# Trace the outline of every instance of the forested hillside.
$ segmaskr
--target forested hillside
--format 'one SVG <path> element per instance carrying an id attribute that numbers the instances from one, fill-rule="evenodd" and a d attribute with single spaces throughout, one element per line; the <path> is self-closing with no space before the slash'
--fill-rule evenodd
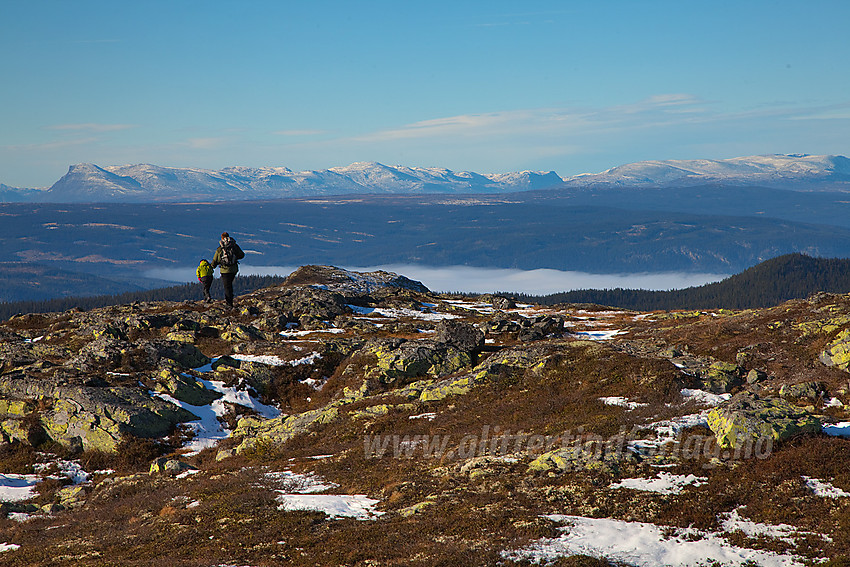
<path id="1" fill-rule="evenodd" d="M 788 254 L 768 260 L 719 282 L 679 290 L 663 291 L 653 291 L 617 288 L 600 290 L 596 289 L 578 290 L 542 296 L 518 296 L 523 299 L 550 305 L 558 303 L 591 303 L 638 310 L 704 309 L 720 308 L 742 309 L 770 307 L 791 299 L 804 298 L 816 292 L 850 293 L 850 259 L 828 258 L 815 258 L 801 254 Z"/>

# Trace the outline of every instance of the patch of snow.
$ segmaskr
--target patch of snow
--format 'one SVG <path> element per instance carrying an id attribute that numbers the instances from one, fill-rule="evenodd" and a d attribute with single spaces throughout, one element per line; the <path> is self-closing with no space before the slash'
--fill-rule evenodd
<path id="1" fill-rule="evenodd" d="M 592 340 L 610 340 L 619 335 L 628 333 L 627 331 L 619 330 L 592 330 L 588 331 L 577 331 L 572 334 Z"/>
<path id="2" fill-rule="evenodd" d="M 638 478 L 624 479 L 617 483 L 610 484 L 609 488 L 614 489 L 626 488 L 635 490 L 669 495 L 670 494 L 678 494 L 683 490 L 685 486 L 691 485 L 695 487 L 699 487 L 707 482 L 707 478 L 703 477 L 698 477 L 692 474 L 686 475 L 676 475 L 664 472 L 659 472 L 657 478 L 652 479 Z"/>
<path id="3" fill-rule="evenodd" d="M 428 412 L 422 414 L 409 416 L 410 421 L 411 420 L 416 419 L 426 419 L 429 421 L 433 421 L 437 415 L 435 412 Z"/>
<path id="4" fill-rule="evenodd" d="M 362 316 L 370 316 L 361 318 L 381 320 L 381 318 L 396 319 L 404 317 L 414 318 L 429 321 L 437 321 L 445 319 L 454 319 L 460 317 L 454 314 L 433 312 L 421 310 L 416 310 L 405 308 L 398 308 L 362 307 L 354 305 L 348 305 L 354 312 Z"/>
<path id="5" fill-rule="evenodd" d="M 277 356 L 271 355 L 253 355 L 237 354 L 231 355 L 233 358 L 241 361 L 252 362 L 274 366 L 283 366 L 288 365 L 295 366 L 303 364 L 313 364 L 316 360 L 321 359 L 321 353 L 315 352 L 307 356 L 296 360 L 285 360 Z"/>
<path id="6" fill-rule="evenodd" d="M 731 399 L 732 395 L 727 393 L 721 394 L 714 394 L 703 390 L 686 388 L 681 390 L 681 394 L 686 402 L 691 401 L 708 406 L 714 407 L 727 400 Z"/>
<path id="7" fill-rule="evenodd" d="M 296 473 L 289 470 L 278 472 L 271 472 L 263 475 L 268 479 L 277 483 L 282 487 L 281 492 L 296 494 L 309 494 L 321 492 L 339 487 L 338 485 L 326 481 L 319 476 L 313 473 Z"/>
<path id="8" fill-rule="evenodd" d="M 291 331 L 282 331 L 278 334 L 285 338 L 298 337 L 312 334 L 317 333 L 322 333 L 341 334 L 346 332 L 344 329 L 333 327 L 332 328 L 320 329 L 313 330 Z"/>
<path id="9" fill-rule="evenodd" d="M 835 397 L 831 397 L 826 403 L 825 406 L 828 407 L 843 407 L 844 405 L 841 400 Z"/>
<path id="10" fill-rule="evenodd" d="M 287 471 L 267 473 L 266 478 L 281 484 L 284 488 L 278 491 L 279 510 L 313 510 L 323 512 L 332 518 L 350 517 L 362 520 L 373 519 L 385 513 L 373 509 L 380 502 L 365 495 L 348 495 L 316 494 L 339 486 L 331 483 L 312 473 L 298 473 Z"/>
<path id="11" fill-rule="evenodd" d="M 815 495 L 823 497 L 836 499 L 839 498 L 850 497 L 850 493 L 836 487 L 829 483 L 824 482 L 820 480 L 805 476 L 801 476 L 805 481 L 807 486 Z"/>
<path id="12" fill-rule="evenodd" d="M 755 522 L 744 518 L 740 516 L 738 508 L 727 514 L 723 514 L 724 518 L 721 525 L 724 531 L 729 532 L 740 531 L 750 538 L 766 537 L 775 538 L 791 545 L 795 545 L 795 538 L 813 534 L 810 532 L 804 532 L 793 526 L 785 524 L 778 524 L 772 525 Z"/>
<path id="13" fill-rule="evenodd" d="M 547 562 L 561 557 L 580 554 L 602 557 L 640 567 L 656 567 L 660 566 L 681 567 L 717 562 L 724 565 L 756 564 L 762 567 L 802 567 L 803 563 L 795 556 L 777 554 L 769 551 L 753 550 L 732 546 L 718 534 L 693 530 L 675 529 L 671 537 L 669 528 L 664 528 L 648 523 L 549 514 L 548 519 L 569 525 L 559 529 L 564 533 L 560 537 L 542 539 L 522 549 L 502 554 L 511 559 L 529 559 L 534 562 Z M 694 536 L 702 538 L 694 541 Z"/>
<path id="14" fill-rule="evenodd" d="M 28 500 L 36 495 L 33 487 L 42 479 L 37 475 L 0 474 L 0 501 L 5 502 L 18 502 Z"/>
<path id="15" fill-rule="evenodd" d="M 368 520 L 376 518 L 386 513 L 373 509 L 380 502 L 365 495 L 332 495 L 310 494 L 280 494 L 277 499 L 280 504 L 279 509 L 288 511 L 295 510 L 310 510 L 323 512 L 332 518 L 349 517 L 361 520 Z"/>
<path id="16" fill-rule="evenodd" d="M 48 476 L 47 478 L 58 480 L 69 480 L 74 484 L 81 484 L 86 482 L 90 479 L 90 474 L 84 471 L 78 462 L 59 460 L 48 462 L 35 464 L 34 468 L 37 473 L 44 475 L 48 469 L 55 465 L 59 469 L 57 474 Z"/>
<path id="17" fill-rule="evenodd" d="M 641 439 L 630 441 L 628 444 L 629 449 L 643 454 L 651 451 L 655 451 L 661 448 L 667 443 L 674 442 L 677 438 L 682 430 L 689 428 L 702 426 L 708 428 L 707 416 L 710 410 L 705 410 L 697 414 L 691 414 L 651 423 L 646 427 L 655 431 L 656 439 Z"/>
<path id="18" fill-rule="evenodd" d="M 648 405 L 647 403 L 633 402 L 629 401 L 628 398 L 623 397 L 619 396 L 611 396 L 607 397 L 601 397 L 598 399 L 606 405 L 613 406 L 620 406 L 632 410 L 640 407 L 644 407 Z"/>
<path id="19" fill-rule="evenodd" d="M 317 391 L 321 391 L 327 381 L 327 378 L 319 379 L 311 378 L 307 378 L 300 381 L 302 383 L 313 388 L 313 389 Z"/>
<path id="20" fill-rule="evenodd" d="M 4 543 L 0 543 L 0 552 L 3 552 L 16 550 L 20 548 L 20 545 L 16 544 Z"/>
<path id="21" fill-rule="evenodd" d="M 834 424 L 828 425 L 824 425 L 822 428 L 823 433 L 831 436 L 846 437 L 850 437 L 850 422 L 840 422 Z"/>

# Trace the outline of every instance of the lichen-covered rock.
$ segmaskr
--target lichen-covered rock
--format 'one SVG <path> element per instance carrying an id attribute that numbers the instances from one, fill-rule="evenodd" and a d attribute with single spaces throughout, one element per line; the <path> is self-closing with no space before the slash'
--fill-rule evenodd
<path id="1" fill-rule="evenodd" d="M 398 404 L 394 405 L 390 404 L 379 404 L 375 405 L 369 406 L 348 412 L 351 419 L 374 418 L 386 415 L 392 410 L 403 411 L 410 411 L 414 410 L 416 406 L 413 404 Z"/>
<path id="2" fill-rule="evenodd" d="M 491 300 L 493 307 L 498 310 L 503 310 L 514 309 L 517 307 L 516 302 L 512 299 L 507 297 L 501 296 L 493 296 Z"/>
<path id="3" fill-rule="evenodd" d="M 433 500 L 425 500 L 412 505 L 401 509 L 397 512 L 401 517 L 406 518 L 419 514 L 423 513 L 426 509 L 437 503 Z"/>
<path id="4" fill-rule="evenodd" d="M 636 463 L 639 459 L 633 452 L 623 449 L 622 445 L 617 445 L 615 451 L 601 444 L 590 444 L 586 445 L 560 447 L 543 453 L 529 464 L 529 471 L 544 473 L 548 472 L 561 473 L 575 471 L 602 471 L 611 474 L 618 474 L 624 463 Z"/>
<path id="5" fill-rule="evenodd" d="M 264 420 L 251 417 L 240 419 L 233 436 L 242 439 L 241 443 L 234 449 L 233 453 L 238 454 L 248 450 L 260 448 L 264 445 L 281 445 L 296 435 L 307 431 L 315 425 L 330 423 L 338 418 L 339 414 L 338 404 L 331 404 L 325 407 L 293 415 L 283 415 L 276 418 Z"/>
<path id="6" fill-rule="evenodd" d="M 226 328 L 227 329 L 220 333 L 220 339 L 231 342 L 245 342 L 262 341 L 266 340 L 265 334 L 251 325 L 233 324 Z"/>
<path id="7" fill-rule="evenodd" d="M 149 397 L 140 388 L 116 387 L 62 386 L 46 380 L 18 379 L 3 376 L 0 380 L 0 398 L 13 401 L 32 400 L 39 403 L 40 410 L 36 415 L 38 424 L 45 435 L 57 443 L 74 450 L 82 449 L 87 450 L 113 451 L 126 433 L 139 437 L 160 437 L 168 434 L 177 423 L 199 419 L 195 415 L 163 400 Z"/>
<path id="8" fill-rule="evenodd" d="M 765 380 L 768 376 L 766 372 L 756 369 L 752 369 L 747 373 L 746 378 L 746 382 L 751 385 L 756 384 Z"/>
<path id="9" fill-rule="evenodd" d="M 519 334 L 519 340 L 524 341 L 532 341 L 539 340 L 553 334 L 559 334 L 563 332 L 564 320 L 559 317 L 545 315 L 541 315 L 530 319 L 522 320 L 522 328 Z"/>
<path id="10" fill-rule="evenodd" d="M 517 321 L 509 317 L 502 313 L 497 313 L 493 318 L 487 321 L 482 324 L 486 335 L 498 335 L 506 333 L 518 333 L 522 328 L 521 324 Z"/>
<path id="11" fill-rule="evenodd" d="M 428 375 L 437 377 L 453 373 L 471 365 L 472 359 L 469 353 L 447 344 L 441 344 L 428 341 L 406 341 L 402 342 L 392 341 L 377 344 L 367 348 L 367 353 L 375 356 L 377 360 L 377 365 L 369 370 L 368 375 L 376 378 L 383 383 L 392 385 L 403 384 L 411 379 Z"/>
<path id="12" fill-rule="evenodd" d="M 247 361 L 240 361 L 239 370 L 238 374 L 242 377 L 244 381 L 260 395 L 265 395 L 269 390 L 275 377 L 275 367 L 257 362 Z"/>
<path id="13" fill-rule="evenodd" d="M 822 382 L 816 381 L 810 381 L 794 384 L 789 384 L 783 385 L 780 389 L 779 395 L 783 398 L 794 399 L 806 399 L 811 401 L 815 401 L 824 397 L 827 393 L 826 385 Z"/>
<path id="14" fill-rule="evenodd" d="M 85 499 L 88 491 L 87 487 L 79 485 L 73 485 L 71 486 L 64 487 L 57 491 L 56 496 L 59 506 L 64 509 L 69 509 L 81 507 L 85 504 Z"/>
<path id="15" fill-rule="evenodd" d="M 833 366 L 846 371 L 850 368 L 850 328 L 842 330 L 832 342 L 828 344 L 824 351 L 820 354 L 819 358 L 822 363 L 828 366 Z"/>
<path id="16" fill-rule="evenodd" d="M 742 371 L 740 367 L 735 364 L 720 361 L 712 363 L 707 370 L 701 374 L 700 380 L 703 389 L 716 394 L 729 393 L 735 388 L 743 384 Z"/>
<path id="17" fill-rule="evenodd" d="M 467 393 L 476 386 L 485 383 L 489 377 L 486 372 L 475 372 L 461 376 L 450 378 L 443 380 L 430 382 L 421 389 L 419 396 L 420 402 L 430 402 L 442 400 L 449 396 L 462 395 Z"/>
<path id="18" fill-rule="evenodd" d="M 803 322 L 793 326 L 800 330 L 803 338 L 819 335 L 828 335 L 838 330 L 842 327 L 850 323 L 850 315 L 845 314 L 834 317 Z"/>
<path id="19" fill-rule="evenodd" d="M 181 372 L 172 365 L 164 365 L 156 376 L 156 391 L 169 394 L 178 400 L 194 406 L 205 406 L 222 397 L 222 393 L 207 389 L 203 383 L 196 379 Z"/>
<path id="20" fill-rule="evenodd" d="M 185 462 L 175 459 L 166 457 L 162 457 L 155 460 L 151 465 L 148 473 L 152 475 L 158 474 L 162 474 L 171 476 L 175 476 L 184 472 L 189 471 L 198 470 L 197 468 Z"/>
<path id="21" fill-rule="evenodd" d="M 69 362 L 70 365 L 79 368 L 84 371 L 89 371 L 94 369 L 97 365 L 102 365 L 110 369 L 114 369 L 120 367 L 122 363 L 122 358 L 125 353 L 132 349 L 132 345 L 125 340 L 117 338 L 107 334 L 105 334 L 88 343 L 80 349 L 78 353 Z"/>
<path id="22" fill-rule="evenodd" d="M 453 319 L 447 319 L 439 321 L 435 328 L 437 342 L 452 346 L 462 351 L 470 353 L 479 352 L 484 344 L 484 332 L 473 325 L 465 322 Z"/>
<path id="23" fill-rule="evenodd" d="M 717 438 L 718 443 L 722 448 L 741 449 L 761 441 L 782 441 L 801 433 L 815 433 L 821 431 L 821 423 L 819 419 L 805 410 L 778 398 L 761 398 L 749 393 L 740 393 L 730 400 L 711 410 L 707 417 L 708 425 Z"/>
<path id="24" fill-rule="evenodd" d="M 140 343 L 141 348 L 147 353 L 149 362 L 152 366 L 156 366 L 163 359 L 168 359 L 175 362 L 184 368 L 197 368 L 210 363 L 210 358 L 203 354 L 194 344 L 166 339 L 162 340 L 144 341 Z"/>

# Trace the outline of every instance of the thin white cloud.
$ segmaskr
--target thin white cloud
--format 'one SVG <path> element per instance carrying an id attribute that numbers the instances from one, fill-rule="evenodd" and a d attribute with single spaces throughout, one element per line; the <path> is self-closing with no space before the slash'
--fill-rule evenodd
<path id="1" fill-rule="evenodd" d="M 228 139 L 221 137 L 199 137 L 197 138 L 191 138 L 186 141 L 184 145 L 188 146 L 189 148 L 206 150 L 221 149 L 225 144 Z"/>
<path id="2" fill-rule="evenodd" d="M 817 109 L 810 109 L 797 115 L 788 117 L 792 120 L 845 120 L 850 119 L 850 103 L 834 105 Z"/>
<path id="3" fill-rule="evenodd" d="M 136 125 L 128 124 L 111 124 L 89 123 L 80 123 L 76 124 L 63 124 L 50 126 L 46 127 L 47 130 L 66 131 L 79 131 L 96 132 L 98 133 L 116 131 L 131 129 L 137 127 Z"/>
<path id="4" fill-rule="evenodd" d="M 3 146 L 3 149 L 9 151 L 40 152 L 54 150 L 95 143 L 101 140 L 95 137 L 82 138 L 65 140 L 52 141 L 43 143 L 20 145 L 11 145 Z"/>
<path id="5" fill-rule="evenodd" d="M 294 137 L 311 136 L 325 134 L 328 132 L 324 130 L 312 129 L 302 129 L 300 130 L 294 129 L 292 130 L 282 130 L 271 132 L 276 135 Z"/>
<path id="6" fill-rule="evenodd" d="M 449 137 L 502 137 L 576 134 L 613 127 L 628 128 L 638 125 L 655 125 L 692 119 L 699 116 L 710 116 L 707 102 L 693 95 L 676 93 L 656 95 L 630 105 L 623 105 L 594 109 L 568 108 L 549 108 L 514 110 L 481 114 L 469 114 L 425 120 L 406 125 L 399 128 L 380 131 L 353 138 L 359 142 L 382 142 L 395 140 Z"/>

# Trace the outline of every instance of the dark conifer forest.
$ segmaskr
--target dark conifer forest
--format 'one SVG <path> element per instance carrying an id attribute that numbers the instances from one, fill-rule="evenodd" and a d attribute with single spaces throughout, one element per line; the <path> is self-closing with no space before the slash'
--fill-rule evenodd
<path id="1" fill-rule="evenodd" d="M 711 309 L 747 309 L 773 306 L 791 299 L 805 298 L 817 292 L 850 293 L 850 259 L 839 259 L 815 258 L 801 254 L 788 254 L 768 260 L 719 282 L 677 290 L 654 291 L 618 288 L 612 289 L 585 289 L 540 296 L 517 295 L 519 299 L 549 305 L 560 303 L 590 303 L 636 310 Z"/>

